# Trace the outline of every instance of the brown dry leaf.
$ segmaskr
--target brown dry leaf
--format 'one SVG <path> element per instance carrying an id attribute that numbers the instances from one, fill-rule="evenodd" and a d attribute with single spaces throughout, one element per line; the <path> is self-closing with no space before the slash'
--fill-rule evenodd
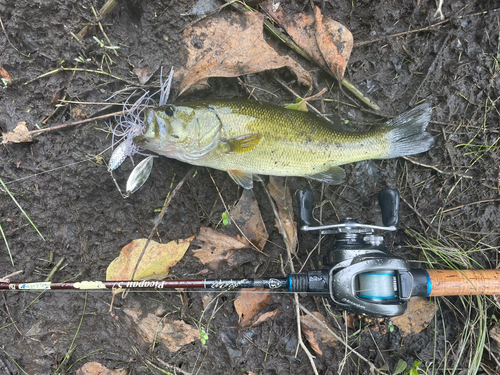
<path id="1" fill-rule="evenodd" d="M 338 22 L 323 16 L 319 8 L 315 7 L 313 17 L 302 13 L 292 16 L 285 13 L 281 6 L 274 13 L 271 0 L 265 5 L 270 16 L 275 19 L 301 49 L 313 60 L 324 69 L 329 72 L 341 83 L 353 46 L 353 37 L 349 30 L 344 26 Z"/>
<path id="2" fill-rule="evenodd" d="M 500 350 L 500 322 L 497 321 L 494 325 L 489 331 L 489 335 L 491 340 L 494 344 L 497 350 Z"/>
<path id="3" fill-rule="evenodd" d="M 249 248 L 250 246 L 246 240 L 240 240 L 218 232 L 210 228 L 202 227 L 198 236 L 197 237 L 197 242 L 200 248 L 196 250 L 193 250 L 194 256 L 198 258 L 203 263 L 213 269 L 217 269 L 221 263 L 225 261 L 230 266 L 234 266 L 235 264 L 233 257 L 234 251 L 245 248 Z"/>
<path id="4" fill-rule="evenodd" d="M 183 257 L 194 237 L 170 242 L 166 244 L 161 244 L 154 241 L 150 242 L 137 268 L 134 280 L 142 279 L 161 278 L 165 277 L 173 266 Z M 111 262 L 107 269 L 106 280 L 109 281 L 130 280 L 135 267 L 148 239 L 136 239 L 129 244 L 122 248 L 120 255 Z"/>
<path id="5" fill-rule="evenodd" d="M 239 326 L 242 328 L 248 328 L 258 321 L 261 311 L 271 303 L 272 297 L 269 291 L 265 291 L 262 289 L 248 289 L 241 292 L 234 302 L 235 309 L 239 316 Z"/>
<path id="6" fill-rule="evenodd" d="M 255 326 L 262 323 L 267 321 L 275 317 L 280 312 L 277 308 L 276 310 L 271 311 L 263 314 L 259 316 L 257 320 L 251 325 L 254 326 Z"/>
<path id="7" fill-rule="evenodd" d="M 133 72 L 133 73 L 137 75 L 140 84 L 142 85 L 146 84 L 153 75 L 158 69 L 158 67 L 153 68 L 148 66 L 147 66 L 143 68 L 134 67 Z"/>
<path id="8" fill-rule="evenodd" d="M 433 303 L 422 297 L 412 297 L 408 302 L 408 308 L 405 314 L 397 317 L 391 318 L 392 323 L 399 328 L 401 337 L 405 337 L 410 334 L 417 334 L 424 330 L 434 318 L 435 312 L 435 308 Z"/>
<path id="9" fill-rule="evenodd" d="M 26 126 L 26 122 L 23 121 L 18 123 L 16 127 L 12 132 L 2 133 L 3 139 L 1 144 L 15 143 L 32 142 L 32 138 Z"/>
<path id="10" fill-rule="evenodd" d="M 323 326 L 318 323 L 314 318 L 308 315 L 303 315 L 300 317 L 302 329 L 309 343 L 313 349 L 318 355 L 322 355 L 324 353 L 320 347 L 326 344 L 327 345 L 335 346 L 337 342 L 336 338 Z M 324 323 L 330 330 L 334 331 L 333 327 L 328 323 L 327 324 L 326 319 L 320 312 L 313 312 L 311 313 Z"/>
<path id="11" fill-rule="evenodd" d="M 4 69 L 0 63 L 0 76 L 3 81 L 3 86 L 7 86 L 11 84 L 13 81 L 13 80 L 10 74 Z"/>
<path id="12" fill-rule="evenodd" d="M 245 239 L 241 237 L 240 233 L 234 222 L 235 222 L 248 239 L 258 248 L 262 250 L 266 244 L 269 234 L 268 234 L 252 189 L 245 189 L 236 206 L 233 207 L 230 212 L 232 222 L 227 227 L 228 232 L 245 243 Z"/>
<path id="13" fill-rule="evenodd" d="M 347 314 L 346 312 L 346 317 L 345 322 L 346 326 L 351 329 L 355 329 L 354 322 L 354 315 L 352 314 Z"/>
<path id="14" fill-rule="evenodd" d="M 183 34 L 187 56 L 186 70 L 179 90 L 181 95 L 191 89 L 195 89 L 198 84 L 206 85 L 209 77 L 235 77 L 288 66 L 297 77 L 298 82 L 311 88 L 312 82 L 310 74 L 288 56 L 280 56 L 273 48 L 268 45 L 263 36 L 263 14 L 256 12 L 247 12 L 242 14 L 233 12 L 229 19 L 211 17 L 201 21 L 185 30 Z"/>
<path id="15" fill-rule="evenodd" d="M 124 309 L 123 311 L 132 319 L 136 326 L 137 332 L 143 340 L 142 345 L 145 347 L 149 347 L 155 339 L 161 341 L 170 352 L 176 352 L 183 346 L 200 339 L 200 334 L 199 330 L 191 326 L 180 320 L 179 321 L 167 322 L 163 319 L 154 315 L 155 314 L 148 313 L 146 317 L 143 317 L 143 312 L 139 309 Z"/>
<path id="16" fill-rule="evenodd" d="M 297 232 L 297 225 L 294 219 L 293 206 L 290 190 L 288 186 L 285 187 L 285 178 L 281 177 L 270 176 L 268 187 L 271 195 L 277 204 L 279 216 L 284 228 L 284 234 L 277 220 L 275 226 L 278 228 L 284 239 L 285 243 L 293 255 L 295 253 L 298 241 Z"/>
<path id="17" fill-rule="evenodd" d="M 126 375 L 127 373 L 126 369 L 122 369 L 110 370 L 108 368 L 97 362 L 88 362 L 76 371 L 76 375 Z"/>

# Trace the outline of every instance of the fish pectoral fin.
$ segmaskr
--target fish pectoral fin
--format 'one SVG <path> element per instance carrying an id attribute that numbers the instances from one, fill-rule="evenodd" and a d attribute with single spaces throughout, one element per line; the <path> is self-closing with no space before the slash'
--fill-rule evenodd
<path id="1" fill-rule="evenodd" d="M 315 180 L 329 184 L 341 184 L 346 176 L 345 170 L 342 167 L 334 166 L 329 169 L 323 172 L 316 174 L 308 176 L 307 177 Z"/>
<path id="2" fill-rule="evenodd" d="M 246 134 L 231 138 L 224 142 L 229 146 L 226 153 L 230 153 L 234 152 L 237 153 L 242 153 L 250 151 L 259 143 L 263 136 L 257 133 L 253 134 Z"/>
<path id="3" fill-rule="evenodd" d="M 235 182 L 239 185 L 245 189 L 252 189 L 253 187 L 253 176 L 251 173 L 247 173 L 239 170 L 228 170 L 227 172 L 229 175 L 233 180 Z"/>

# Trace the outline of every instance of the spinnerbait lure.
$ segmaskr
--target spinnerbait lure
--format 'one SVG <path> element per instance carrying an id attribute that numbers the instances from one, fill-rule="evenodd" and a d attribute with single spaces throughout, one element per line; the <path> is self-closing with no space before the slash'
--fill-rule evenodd
<path id="1" fill-rule="evenodd" d="M 160 75 L 160 90 L 149 96 L 149 91 L 145 91 L 143 95 L 128 109 L 130 99 L 135 95 L 137 91 L 133 92 L 126 101 L 123 108 L 123 112 L 120 116 L 116 118 L 117 124 L 112 131 L 113 137 L 113 147 L 116 143 L 120 143 L 114 150 L 109 160 L 108 169 L 115 184 L 123 197 L 126 198 L 131 194 L 138 190 L 147 180 L 151 172 L 153 164 L 153 156 L 141 153 L 142 149 L 133 142 L 134 138 L 138 136 L 143 135 L 146 129 L 144 122 L 141 118 L 142 112 L 149 106 L 162 106 L 166 104 L 169 97 L 174 70 L 172 67 L 168 79 L 163 83 L 162 69 Z M 134 154 L 148 156 L 136 166 L 128 178 L 125 193 L 122 192 L 116 180 L 113 175 L 113 171 L 120 167 L 127 157 L 131 157 L 132 164 Z M 160 99 L 158 104 L 152 97 L 160 92 Z M 120 139 L 115 143 L 115 137 Z"/>

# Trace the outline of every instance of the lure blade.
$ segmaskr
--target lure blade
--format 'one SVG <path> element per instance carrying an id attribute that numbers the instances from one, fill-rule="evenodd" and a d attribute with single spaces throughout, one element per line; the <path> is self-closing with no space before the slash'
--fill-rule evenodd
<path id="1" fill-rule="evenodd" d="M 118 146 L 116 147 L 111 156 L 109 161 L 108 170 L 110 172 L 118 168 L 123 162 L 126 158 L 128 154 L 127 151 L 127 142 L 123 142 Z"/>
<path id="2" fill-rule="evenodd" d="M 149 156 L 143 160 L 134 168 L 129 177 L 127 181 L 126 188 L 126 194 L 127 196 L 133 193 L 139 189 L 148 179 L 152 169 L 153 163 L 153 156 Z"/>

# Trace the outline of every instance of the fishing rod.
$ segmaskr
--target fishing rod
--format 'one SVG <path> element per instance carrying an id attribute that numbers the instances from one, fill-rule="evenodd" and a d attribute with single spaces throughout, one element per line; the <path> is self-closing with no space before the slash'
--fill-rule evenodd
<path id="1" fill-rule="evenodd" d="M 413 296 L 430 297 L 438 296 L 483 295 L 500 294 L 500 270 L 429 270 L 410 268 L 407 261 L 390 253 L 383 245 L 383 236 L 377 235 L 375 231 L 395 231 L 398 220 L 399 200 L 399 192 L 394 189 L 382 189 L 378 196 L 381 209 L 383 226 L 368 225 L 352 219 L 347 218 L 336 224 L 321 226 L 312 226 L 312 215 L 313 193 L 309 187 L 297 191 L 297 201 L 299 209 L 299 226 L 302 231 L 319 231 L 323 234 L 334 235 L 335 242 L 328 250 L 324 263 L 328 268 L 300 273 L 292 273 L 284 277 L 231 279 L 155 280 L 121 281 L 87 281 L 60 283 L 48 282 L 22 283 L 0 281 L 0 290 L 99 290 L 127 288 L 133 290 L 187 288 L 193 288 L 223 291 L 248 288 L 260 288 L 278 290 L 287 290 L 294 293 L 304 293 L 310 295 L 329 296 L 336 305 L 343 309 L 356 314 L 373 317 L 392 317 L 404 314 L 409 298 Z"/>

